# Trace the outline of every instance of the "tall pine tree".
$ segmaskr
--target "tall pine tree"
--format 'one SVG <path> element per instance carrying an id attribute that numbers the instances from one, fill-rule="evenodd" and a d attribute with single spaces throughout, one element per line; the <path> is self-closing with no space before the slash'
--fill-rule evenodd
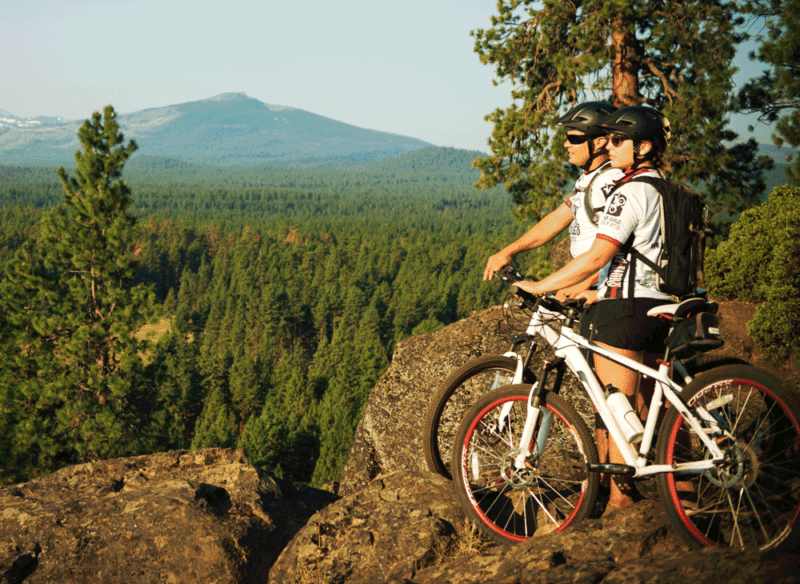
<path id="1" fill-rule="evenodd" d="M 135 218 L 128 213 L 132 193 L 120 177 L 125 163 L 138 146 L 131 140 L 126 146 L 113 108 L 107 105 L 102 115 L 98 111 L 78 130 L 82 151 L 76 152 L 77 178 L 69 177 L 63 167 L 57 170 L 64 190 L 63 203 L 42 217 L 39 239 L 29 239 L 6 265 L 6 277 L 0 284 L 0 301 L 5 320 L 2 332 L 2 367 L 0 416 L 4 418 L 1 425 L 10 435 L 3 463 L 7 477 L 22 478 L 71 463 L 126 454 L 146 448 L 144 433 L 150 400 L 139 353 L 146 345 L 134 335 L 155 306 L 151 288 L 134 284 Z"/>

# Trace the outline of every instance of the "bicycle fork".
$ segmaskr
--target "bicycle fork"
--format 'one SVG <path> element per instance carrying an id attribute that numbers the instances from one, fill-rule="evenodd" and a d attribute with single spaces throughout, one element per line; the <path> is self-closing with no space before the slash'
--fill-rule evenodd
<path id="1" fill-rule="evenodd" d="M 526 418 L 514 463 L 515 469 L 520 470 L 526 468 L 526 461 L 531 453 L 531 447 L 539 416 L 542 412 L 541 403 L 541 393 L 546 384 L 547 378 L 556 363 L 545 360 L 543 363 L 540 378 L 532 387 L 527 401 Z M 552 423 L 552 413 L 545 409 L 543 415 L 542 422 L 536 444 L 535 450 L 537 454 L 542 452 Z M 502 407 L 499 422 L 500 428 L 504 426 L 513 404 L 509 402 Z M 561 380 L 559 375 L 556 383 Z"/>

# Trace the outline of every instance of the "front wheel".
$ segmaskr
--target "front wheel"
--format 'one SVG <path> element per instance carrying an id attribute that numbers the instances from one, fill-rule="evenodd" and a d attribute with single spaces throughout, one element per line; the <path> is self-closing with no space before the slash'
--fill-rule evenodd
<path id="1" fill-rule="evenodd" d="M 556 394 L 546 392 L 524 470 L 514 465 L 527 415 L 527 405 L 531 385 L 512 385 L 481 398 L 467 413 L 456 434 L 452 462 L 454 486 L 460 501 L 468 517 L 479 525 L 483 531 L 499 543 L 518 541 L 560 530 L 587 517 L 595 507 L 599 485 L 599 474 L 587 472 L 587 463 L 598 463 L 597 450 L 589 429 L 573 407 Z"/>
<path id="2" fill-rule="evenodd" d="M 783 387 L 779 380 L 765 372 L 749 365 L 730 365 L 717 368 L 698 376 L 682 390 L 681 397 L 693 414 L 725 453 L 725 460 L 712 469 L 662 474 L 658 476 L 659 496 L 666 505 L 671 522 L 683 539 L 695 548 L 718 545 L 740 549 L 787 551 L 794 547 L 799 536 L 798 521 L 800 514 L 800 427 L 797 401 Z M 712 456 L 675 407 L 667 409 L 659 434 L 656 453 L 657 463 L 669 465 L 706 460 Z"/>

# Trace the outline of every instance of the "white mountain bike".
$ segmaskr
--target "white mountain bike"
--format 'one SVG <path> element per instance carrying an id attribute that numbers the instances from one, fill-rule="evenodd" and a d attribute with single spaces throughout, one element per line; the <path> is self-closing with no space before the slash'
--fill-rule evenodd
<path id="1" fill-rule="evenodd" d="M 786 551 L 794 548 L 800 535 L 800 433 L 798 400 L 773 375 L 747 364 L 721 365 L 696 376 L 688 383 L 675 382 L 670 375 L 670 361 L 682 354 L 703 348 L 719 334 L 713 314 L 717 306 L 700 297 L 655 308 L 649 312 L 670 319 L 672 327 L 664 357 L 656 370 L 594 344 L 571 329 L 578 312 L 547 297 L 535 297 L 517 289 L 517 293 L 532 312 L 528 332 L 553 347 L 555 358 L 545 361 L 534 384 L 509 385 L 480 398 L 465 414 L 456 434 L 452 455 L 453 481 L 467 515 L 497 542 L 519 541 L 561 529 L 590 515 L 596 503 L 600 472 L 640 478 L 656 475 L 659 495 L 678 534 L 693 547 L 719 545 L 749 549 Z M 636 428 L 637 415 L 615 415 L 607 396 L 581 349 L 599 354 L 656 381 L 645 426 Z M 564 366 L 576 375 L 620 451 L 626 464 L 600 464 L 594 439 L 585 422 L 547 379 Z"/>
<path id="2" fill-rule="evenodd" d="M 465 413 L 478 399 L 500 387 L 512 384 L 535 384 L 540 361 L 553 350 L 536 335 L 526 332 L 529 328 L 532 315 L 529 310 L 521 309 L 518 302 L 511 300 L 503 304 L 503 318 L 505 326 L 514 333 L 510 340 L 510 348 L 503 354 L 486 354 L 473 358 L 455 369 L 439 384 L 430 399 L 422 424 L 421 441 L 428 470 L 452 479 L 451 467 L 452 447 L 458 427 Z M 673 361 L 673 376 L 688 384 L 693 377 L 713 368 L 728 364 L 746 364 L 743 360 L 731 357 L 708 357 L 702 352 L 694 352 Z M 577 378 L 562 379 L 567 367 L 561 365 L 550 379 L 551 386 L 562 392 L 562 396 L 569 395 L 575 398 L 575 393 L 569 390 L 577 385 Z M 497 273 L 496 277 L 510 284 L 525 278 L 513 265 L 508 265 Z"/>

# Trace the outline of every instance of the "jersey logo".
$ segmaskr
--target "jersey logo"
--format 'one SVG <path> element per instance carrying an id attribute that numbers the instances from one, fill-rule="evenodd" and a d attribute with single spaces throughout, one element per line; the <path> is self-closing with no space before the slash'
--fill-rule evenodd
<path id="1" fill-rule="evenodd" d="M 608 215 L 615 216 L 619 217 L 622 212 L 624 206 L 627 201 L 627 197 L 621 194 L 614 194 L 607 208 L 606 213 Z"/>

